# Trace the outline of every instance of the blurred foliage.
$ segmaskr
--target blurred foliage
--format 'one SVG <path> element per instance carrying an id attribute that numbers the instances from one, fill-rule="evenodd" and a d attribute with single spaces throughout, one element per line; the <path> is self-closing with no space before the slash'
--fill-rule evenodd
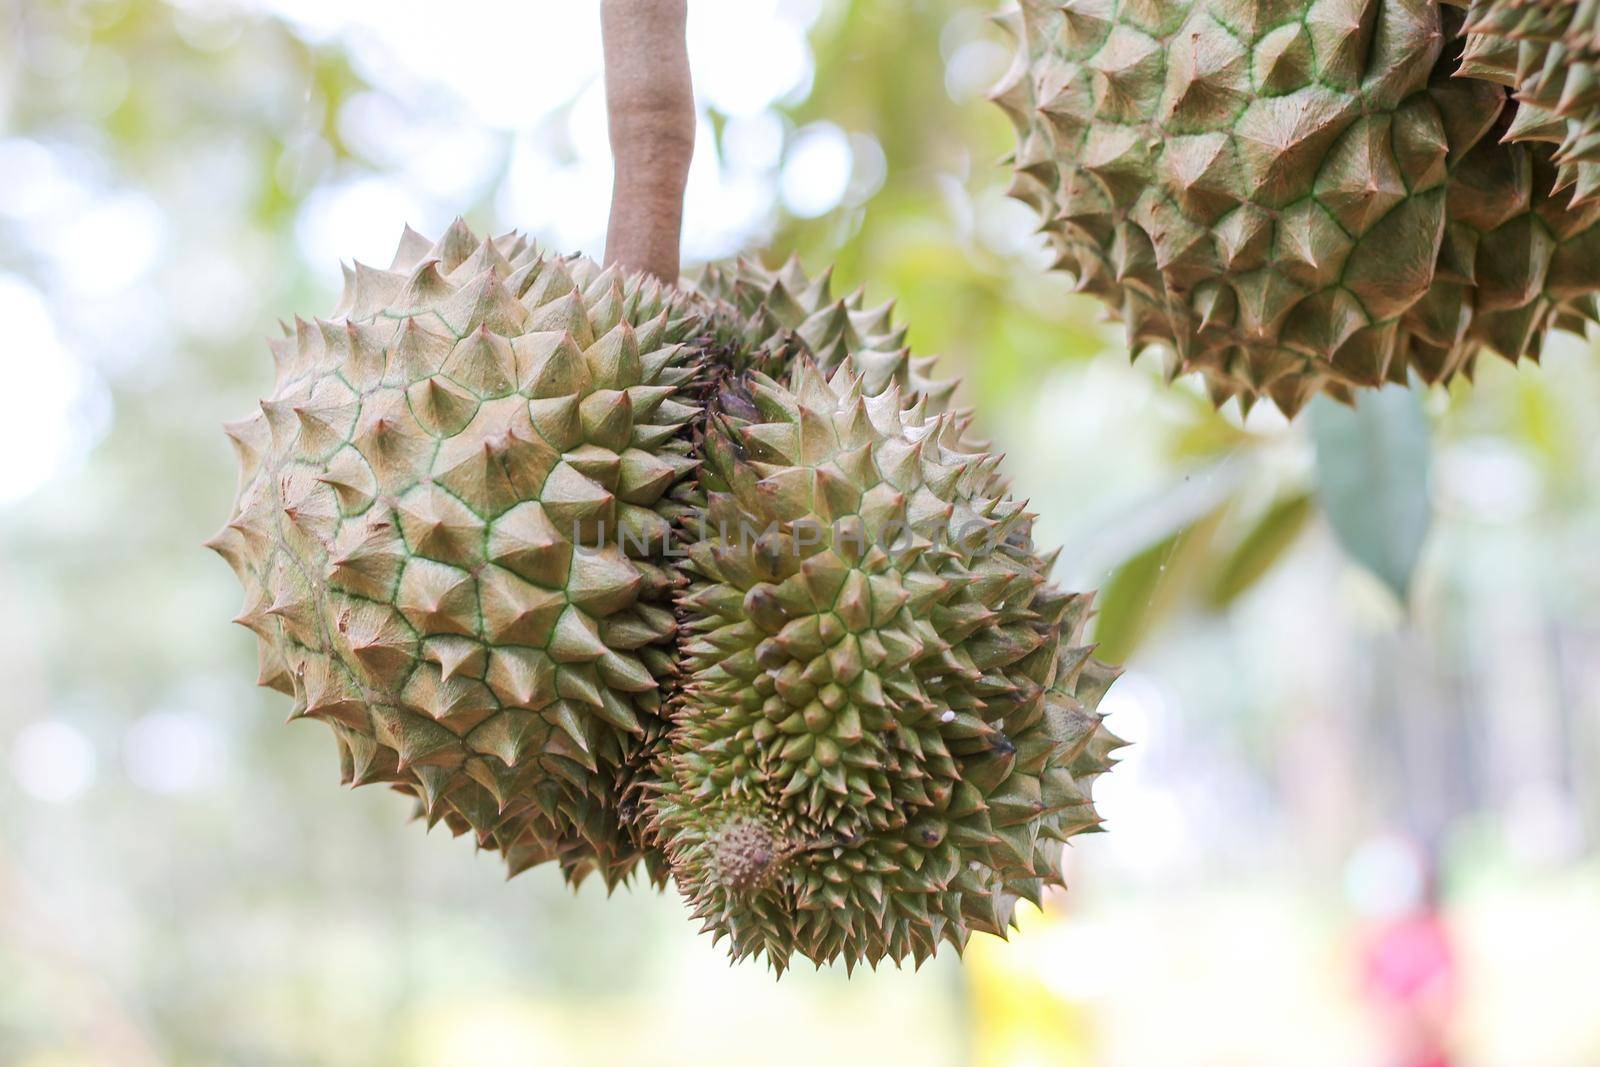
<path id="1" fill-rule="evenodd" d="M 1317 460 L 1318 496 L 1336 534 L 1350 555 L 1377 575 L 1403 603 L 1408 597 L 1414 571 L 1420 558 L 1432 511 L 1429 492 L 1430 430 L 1416 391 L 1392 387 L 1361 395 L 1352 408 L 1321 398 L 1312 403 L 1309 413 Z"/>
<path id="2" fill-rule="evenodd" d="M 1113 663 L 1123 663 L 1152 626 L 1173 608 L 1180 591 L 1199 577 L 1222 514 L 1220 506 L 1193 522 L 1184 525 L 1122 564 L 1105 586 L 1096 632 L 1100 654 Z"/>
<path id="3" fill-rule="evenodd" d="M 1207 594 L 1208 604 L 1215 609 L 1224 609 L 1263 577 L 1293 545 L 1313 513 L 1314 498 L 1306 492 L 1292 492 L 1271 504 L 1259 520 L 1242 537 L 1216 570 Z"/>

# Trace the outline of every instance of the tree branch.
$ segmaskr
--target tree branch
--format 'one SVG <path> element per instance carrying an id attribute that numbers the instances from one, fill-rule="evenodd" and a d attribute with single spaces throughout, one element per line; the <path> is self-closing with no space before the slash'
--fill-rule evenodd
<path id="1" fill-rule="evenodd" d="M 602 0 L 601 13 L 610 140 L 614 158 L 614 183 L 605 254 L 605 264 L 649 273 L 672 285 L 678 281 L 683 198 L 694 145 L 695 114 L 685 35 L 687 0 Z"/>

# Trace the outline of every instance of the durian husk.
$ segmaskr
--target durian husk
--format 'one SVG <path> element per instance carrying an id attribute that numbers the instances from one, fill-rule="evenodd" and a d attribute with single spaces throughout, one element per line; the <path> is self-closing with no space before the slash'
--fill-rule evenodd
<path id="1" fill-rule="evenodd" d="M 574 883 L 594 871 L 613 886 L 627 877 L 644 854 L 618 823 L 624 778 L 661 725 L 663 694 L 676 672 L 673 598 L 682 580 L 669 558 L 672 528 L 687 508 L 692 388 L 699 365 L 700 318 L 688 296 L 647 278 L 602 269 L 587 259 L 546 254 L 518 234 L 480 239 L 460 219 L 435 242 L 407 230 L 387 270 L 356 264 L 331 318 L 297 322 L 273 348 L 277 379 L 258 416 L 230 425 L 242 472 L 232 518 L 209 544 L 233 566 L 247 593 L 239 619 L 259 637 L 260 682 L 293 698 L 293 716 L 322 720 L 333 730 L 347 784 L 385 783 L 416 798 L 421 816 L 503 854 L 512 872 L 551 861 Z"/>
<path id="2" fill-rule="evenodd" d="M 695 284 L 696 291 L 710 301 L 707 313 L 713 335 L 723 342 L 722 371 L 755 370 L 783 377 L 800 358 L 810 359 L 825 375 L 847 365 L 862 377 L 864 389 L 874 394 L 894 384 L 908 400 L 920 397 L 934 412 L 947 409 L 957 386 L 956 380 L 933 377 L 937 356 L 914 356 L 906 342 L 906 329 L 893 323 L 893 302 L 869 306 L 863 288 L 842 297 L 833 296 L 831 268 L 811 278 L 795 256 L 773 271 L 750 258 L 707 267 Z"/>
<path id="3" fill-rule="evenodd" d="M 1509 141 L 1552 144 L 1551 160 L 1557 167 L 1554 192 L 1568 191 L 1575 209 L 1600 199 L 1600 6 L 1592 0 L 1471 0 L 1465 25 L 1466 41 L 1457 73 L 1509 87 L 1516 102 L 1515 118 L 1507 134 Z"/>
<path id="4" fill-rule="evenodd" d="M 1115 672 L 1093 660 L 1081 637 L 1091 598 L 1057 592 L 1045 580 L 1050 562 L 1033 554 L 1026 508 L 1006 495 L 995 457 L 971 446 L 964 414 L 929 414 L 926 398 L 905 396 L 894 382 L 869 393 L 866 376 L 845 360 L 828 377 L 808 353 L 790 361 L 786 382 L 752 369 L 723 376 L 699 451 L 707 510 L 701 530 L 688 532 L 688 568 L 695 582 L 680 601 L 684 681 L 651 805 L 655 841 L 666 853 L 677 885 L 712 935 L 728 938 L 734 959 L 761 955 L 780 973 L 797 953 L 819 964 L 925 960 L 947 941 L 959 951 L 973 931 L 1005 933 L 1017 899 L 1038 899 L 1045 886 L 1060 883 L 1060 843 L 1099 824 L 1088 791 L 1117 744 L 1093 709 Z"/>
<path id="5" fill-rule="evenodd" d="M 1550 329 L 1582 329 L 1598 317 L 1600 213 L 1558 192 L 1563 164 L 1550 144 L 1499 142 L 1517 135 L 1518 107 L 1497 84 L 1453 76 L 1464 35 L 1461 12 L 1429 0 L 1207 0 L 1162 6 L 1123 0 L 1026 0 L 1006 20 L 1020 42 L 1017 61 L 993 96 L 1017 129 L 1011 194 L 1036 209 L 1059 266 L 1126 325 L 1131 351 L 1161 350 L 1168 378 L 1197 371 L 1215 403 L 1270 401 L 1290 416 L 1319 393 L 1350 402 L 1358 389 L 1417 378 L 1432 384 L 1470 373 L 1480 352 L 1535 360 Z"/>

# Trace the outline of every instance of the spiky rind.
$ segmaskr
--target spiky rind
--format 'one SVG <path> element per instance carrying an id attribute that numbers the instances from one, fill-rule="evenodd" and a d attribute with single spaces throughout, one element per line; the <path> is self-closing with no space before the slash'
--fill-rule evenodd
<path id="1" fill-rule="evenodd" d="M 682 580 L 666 556 L 693 462 L 685 426 L 692 418 L 698 320 L 686 297 L 651 280 L 603 270 L 588 260 L 545 255 L 518 234 L 481 240 L 458 220 L 437 242 L 407 231 L 388 270 L 355 265 L 333 319 L 303 322 L 275 345 L 277 381 L 259 416 L 230 427 L 244 470 L 233 516 L 211 544 L 232 565 L 247 590 L 240 621 L 259 635 L 262 683 L 293 696 L 296 715 L 325 720 L 334 730 L 347 783 L 385 782 L 417 798 L 423 815 L 504 854 L 513 871 L 553 861 L 574 881 L 595 870 L 612 885 L 634 868 L 641 850 L 618 826 L 618 778 L 659 726 L 662 686 L 675 672 L 672 600 Z"/>
<path id="2" fill-rule="evenodd" d="M 1555 190 L 1568 190 L 1574 207 L 1600 200 L 1600 5 L 1591 0 L 1471 0 L 1466 25 L 1466 44 L 1458 71 L 1465 76 L 1485 79 L 1510 88 L 1517 103 L 1515 119 L 1507 135 L 1511 141 L 1544 142 L 1554 146 L 1552 158 L 1558 169 Z"/>
<path id="3" fill-rule="evenodd" d="M 1168 354 L 1168 376 L 1199 371 L 1215 403 L 1266 397 L 1291 416 L 1318 392 L 1349 400 L 1352 390 L 1418 375 L 1430 383 L 1469 371 L 1477 353 L 1488 348 L 1512 359 L 1537 355 L 1545 331 L 1594 320 L 1600 214 L 1556 202 L 1549 146 L 1495 144 L 1515 121 L 1503 89 L 1452 77 L 1462 15 L 1431 0 L 1211 0 L 1155 5 L 1136 0 L 1027 0 L 1009 21 L 1022 43 L 1016 64 L 993 96 L 1017 128 L 1012 194 L 1036 209 L 1061 266 L 1126 324 L 1133 352 L 1156 346 Z"/>
<path id="4" fill-rule="evenodd" d="M 863 289 L 842 298 L 832 296 L 832 270 L 809 277 L 796 257 L 779 268 L 771 271 L 754 260 L 740 259 L 731 264 L 707 266 L 695 286 L 711 303 L 708 315 L 713 331 L 738 355 L 736 370 L 752 369 L 782 377 L 801 355 L 811 359 L 827 375 L 847 364 L 863 377 L 863 386 L 871 394 L 897 384 L 906 397 L 925 397 L 931 411 L 945 410 L 957 382 L 931 377 L 936 356 L 914 357 L 906 344 L 906 329 L 893 323 L 893 302 L 868 307 Z"/>
<path id="5" fill-rule="evenodd" d="M 1060 882 L 1060 842 L 1097 825 L 1088 790 L 1115 745 L 1093 709 L 1111 674 L 1079 641 L 1090 598 L 1061 594 L 1046 584 L 1047 565 L 1031 552 L 1029 513 L 1006 493 L 995 458 L 965 442 L 963 420 L 906 402 L 895 384 L 871 394 L 849 363 L 826 378 L 811 358 L 801 357 L 784 383 L 751 370 L 725 380 L 701 449 L 708 514 L 687 549 L 695 582 L 680 601 L 685 682 L 673 719 L 663 780 L 651 800 L 656 832 L 679 887 L 710 931 L 730 938 L 733 957 L 763 955 L 781 972 L 794 952 L 818 962 L 923 961 L 944 941 L 962 947 L 973 930 L 1004 933 L 1017 897 L 1036 899 L 1045 884 Z"/>

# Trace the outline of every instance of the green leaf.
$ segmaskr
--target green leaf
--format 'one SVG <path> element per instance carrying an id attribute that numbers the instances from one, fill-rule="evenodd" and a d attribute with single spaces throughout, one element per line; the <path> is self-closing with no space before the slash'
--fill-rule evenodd
<path id="1" fill-rule="evenodd" d="M 1207 595 L 1208 602 L 1215 608 L 1224 608 L 1263 577 L 1297 539 L 1312 511 L 1311 493 L 1300 492 L 1276 501 L 1238 543 L 1217 571 Z"/>
<path id="2" fill-rule="evenodd" d="M 1346 553 L 1381 579 L 1405 603 L 1431 520 L 1429 489 L 1430 430 L 1417 393 L 1405 388 L 1389 387 L 1360 394 L 1355 408 L 1345 407 L 1324 396 L 1310 404 L 1310 427 L 1316 450 L 1318 493 L 1325 513 Z"/>
<path id="3" fill-rule="evenodd" d="M 1101 593 L 1095 631 L 1098 658 L 1120 664 L 1181 599 L 1181 595 L 1201 570 L 1216 528 L 1227 507 L 1223 504 L 1132 557 L 1117 568 Z"/>

